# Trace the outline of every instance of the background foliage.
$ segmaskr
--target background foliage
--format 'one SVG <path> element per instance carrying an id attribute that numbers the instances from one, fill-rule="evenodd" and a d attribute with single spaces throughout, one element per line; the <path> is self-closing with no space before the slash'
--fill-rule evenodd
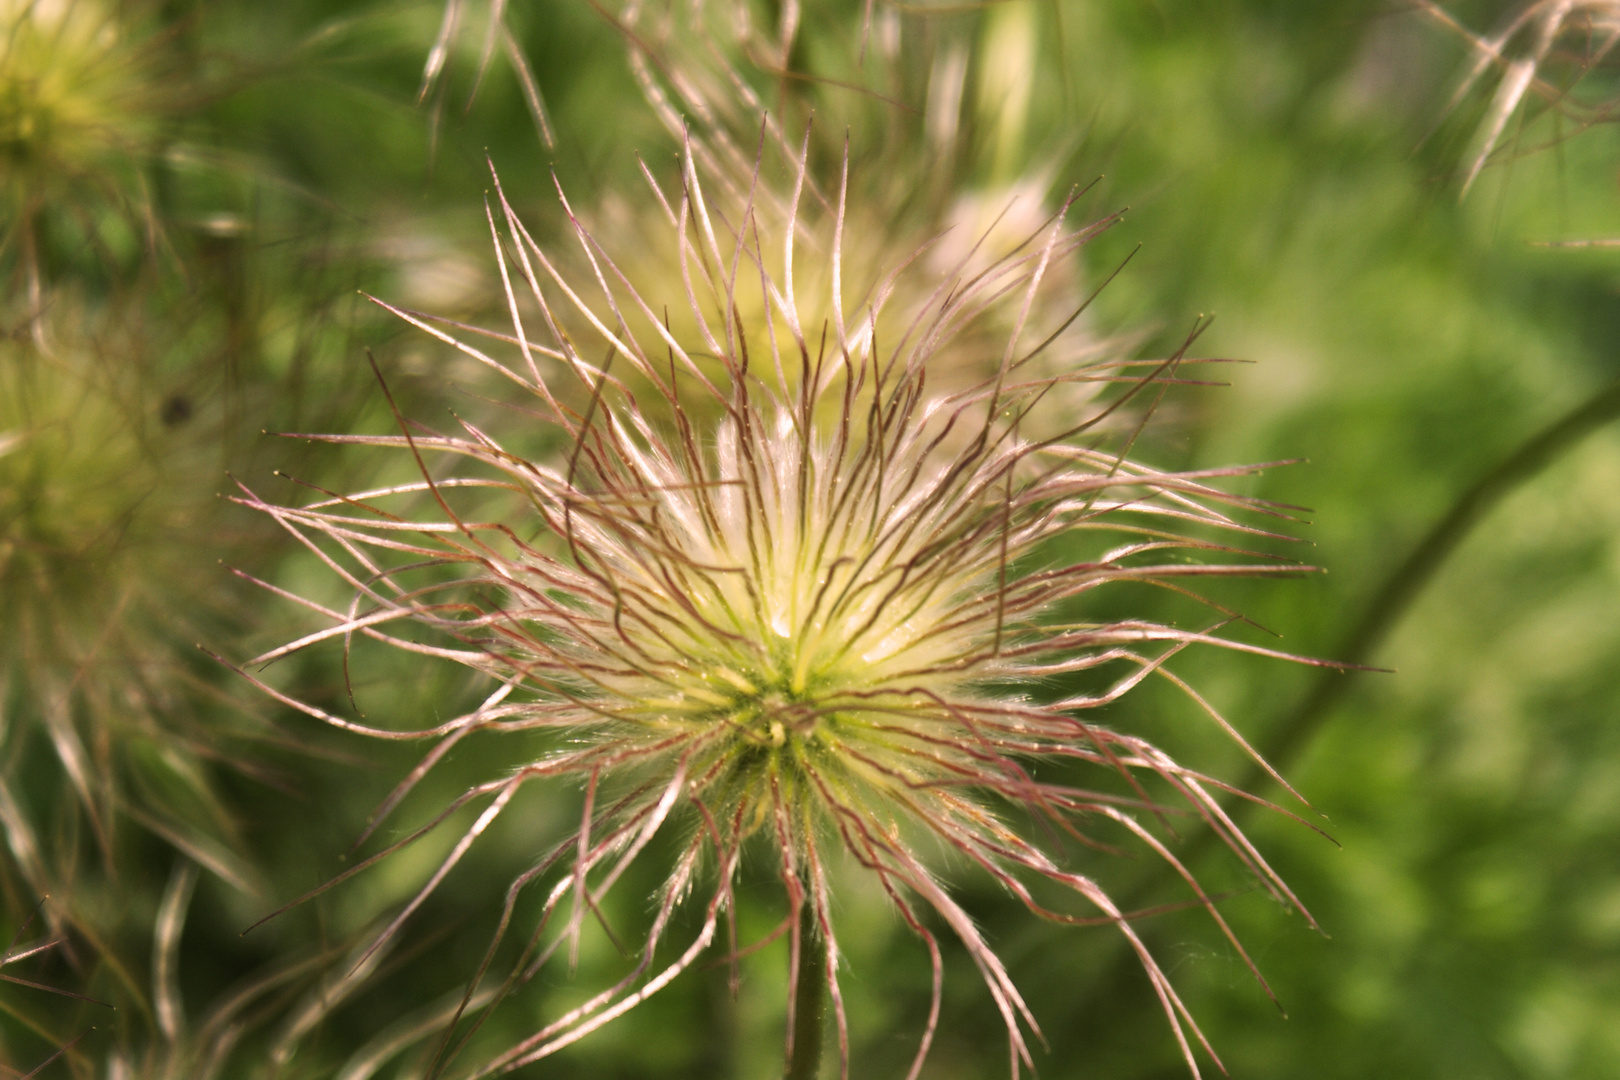
<path id="1" fill-rule="evenodd" d="M 1092 312 L 1098 331 L 1142 333 L 1148 353 L 1175 347 L 1201 312 L 1218 315 L 1199 350 L 1254 363 L 1229 367 L 1231 387 L 1179 392 L 1155 416 L 1142 454 L 1168 467 L 1304 458 L 1254 480 L 1252 493 L 1311 508 L 1299 532 L 1326 575 L 1228 586 L 1219 596 L 1302 652 L 1396 668 L 1396 674 L 1333 675 L 1332 700 L 1307 710 L 1315 671 L 1228 654 L 1186 655 L 1178 667 L 1258 744 L 1322 814 L 1335 843 L 1279 815 L 1250 815 L 1253 834 L 1328 932 L 1278 909 L 1191 833 L 1183 839 L 1289 1013 L 1285 1021 L 1196 909 L 1141 923 L 1234 1077 L 1608 1077 L 1620 1069 L 1620 435 L 1601 424 L 1495 494 L 1431 577 L 1378 592 L 1462 495 L 1533 436 L 1617 378 L 1615 252 L 1535 243 L 1620 236 L 1615 131 L 1571 122 L 1543 95 L 1513 112 L 1479 182 L 1458 196 L 1494 101 L 1490 77 L 1446 108 L 1473 55 L 1465 38 L 1415 9 L 1365 0 L 1014 0 L 986 5 L 876 5 L 877 23 L 904 18 L 901 51 L 851 68 L 864 13 L 854 2 L 811 7 L 793 61 L 801 72 L 892 79 L 903 101 L 953 47 L 967 62 L 962 134 L 946 170 L 890 107 L 829 84 L 800 91 L 825 136 L 848 124 L 858 164 L 946 180 L 933 205 L 1040 176 L 1050 197 L 1093 180 L 1079 211 L 1130 213 L 1086 251 L 1080 277 L 1097 282 L 1140 246 Z M 493 388 L 357 297 L 356 289 L 460 319 L 500 321 L 481 208 L 489 155 L 522 211 L 552 233 L 564 229 L 549 177 L 602 214 L 638 195 L 635 152 L 666 173 L 674 148 L 631 80 L 620 33 L 586 0 L 522 0 L 505 13 L 545 104 L 554 144 L 542 140 L 515 67 L 499 60 L 472 94 L 488 9 L 468 4 L 444 74 L 417 100 L 444 7 L 405 0 L 106 4 L 7 0 L 0 56 L 0 326 L 0 815 L 6 830 L 3 930 L 52 947 L 5 961 L 0 996 L 0 1064 L 21 1075 L 120 1077 L 419 1075 L 418 1031 L 481 956 L 506 880 L 579 793 L 534 799 L 465 864 L 358 994 L 334 1001 L 321 992 L 363 931 L 400 904 L 444 852 L 430 841 L 242 937 L 242 928 L 342 869 L 368 815 L 413 759 L 313 729 L 193 647 L 238 659 L 307 629 L 296 610 L 220 569 L 220 561 L 310 594 L 326 588 L 303 556 L 215 495 L 236 477 L 271 498 L 297 498 L 293 480 L 352 489 L 391 465 L 259 432 L 390 429 L 362 350 L 371 346 L 409 412 L 431 419 Z M 1146 980 L 1111 932 L 1040 926 L 966 872 L 957 885 L 1031 1001 L 1050 1041 L 1042 1076 L 1118 1078 L 1185 1075 Z M 534 1073 L 599 1077 L 762 1077 L 778 1069 L 782 965 L 761 960 L 734 1001 L 720 969 L 697 973 Z M 857 1076 L 901 1075 L 927 1007 L 927 958 L 875 895 L 843 894 Z M 946 1015 L 928 1078 L 997 1076 L 1006 1067 L 999 1020 L 965 957 L 949 952 Z M 473 688 L 425 678 L 384 656 L 356 655 L 354 695 L 370 717 L 449 715 Z M 1246 767 L 1174 692 L 1127 696 L 1105 719 L 1153 732 L 1223 777 Z M 491 1024 L 514 1035 L 623 967 L 606 941 L 573 979 L 549 975 Z M 281 663 L 265 676 L 319 704 L 344 698 L 343 675 L 328 656 Z M 1087 867 L 1138 908 L 1185 898 L 1146 863 Z M 1570 39 L 1546 75 L 1600 114 L 1611 84 Z M 414 820 L 502 762 L 470 742 L 420 796 Z M 1517 5 L 1455 4 L 1460 24 L 1488 30 Z"/>

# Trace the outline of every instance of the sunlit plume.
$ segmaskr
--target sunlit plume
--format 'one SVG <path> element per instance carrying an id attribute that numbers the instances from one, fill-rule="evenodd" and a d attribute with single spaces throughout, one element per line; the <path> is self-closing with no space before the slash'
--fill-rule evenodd
<path id="1" fill-rule="evenodd" d="M 538 243 L 497 188 L 489 221 L 512 319 L 510 332 L 482 331 L 392 307 L 404 319 L 508 382 L 556 435 L 554 453 L 531 460 L 470 419 L 452 435 L 401 418 L 399 434 L 317 436 L 416 457 L 418 480 L 288 507 L 241 495 L 304 542 L 353 592 L 346 609 L 295 595 L 327 625 L 244 665 L 246 672 L 310 646 L 367 638 L 484 673 L 490 690 L 476 710 L 420 730 L 384 728 L 266 689 L 291 707 L 348 731 L 432 746 L 379 810 L 380 823 L 457 743 L 479 732 L 557 734 L 549 749 L 466 791 L 427 826 L 342 874 L 356 873 L 472 804 L 484 807 L 426 884 L 376 940 L 380 949 L 527 784 L 561 782 L 584 790 L 579 823 L 512 885 L 498 935 L 513 931 L 517 897 L 531 887 L 545 896 L 531 945 L 504 982 L 493 970 L 499 937 L 467 985 L 468 1013 L 492 1007 L 557 953 L 571 954 L 629 864 L 653 851 L 673 851 L 631 973 L 471 1070 L 482 1076 L 548 1057 L 631 1009 L 716 950 L 733 961 L 753 946 L 737 940 L 733 886 L 743 860 L 767 859 L 785 894 L 789 986 L 788 1058 L 805 993 L 827 996 L 847 1077 L 850 1052 L 833 897 L 843 873 L 870 873 L 933 960 L 932 1002 L 908 1076 L 919 1075 L 941 1013 L 943 928 L 971 955 L 1006 1026 L 1012 1075 L 1029 1064 L 1038 1019 L 946 881 L 962 872 L 987 874 L 1045 920 L 1114 926 L 1139 954 L 1195 1076 L 1196 1025 L 1122 913 L 1079 863 L 1119 844 L 1143 846 L 1172 863 L 1224 932 L 1223 918 L 1166 845 L 1172 815 L 1203 819 L 1279 901 L 1296 901 L 1211 795 L 1219 785 L 1137 736 L 1084 719 L 1149 677 L 1181 684 L 1165 662 L 1197 642 L 1267 652 L 1216 635 L 1233 617 L 1213 606 L 1204 630 L 1089 616 L 1097 588 L 1144 583 L 1188 594 L 1188 577 L 1298 572 L 1297 565 L 1241 548 L 1270 535 L 1249 519 L 1276 510 L 1211 485 L 1249 469 L 1161 472 L 1125 456 L 1160 393 L 1199 369 L 1183 356 L 1061 365 L 1046 354 L 1064 339 L 1030 332 L 1028 315 L 1074 253 L 1113 221 L 1069 227 L 1066 205 L 1010 251 L 986 264 L 973 244 L 950 266 L 921 251 L 892 252 L 881 267 L 849 261 L 847 182 L 825 200 L 805 184 L 805 153 L 742 179 L 739 198 L 711 196 L 689 151 L 676 184 L 647 183 L 677 252 L 678 277 L 643 281 L 564 206 L 578 250 Z M 1007 327 L 972 379 L 940 368 L 940 357 L 988 323 Z M 1027 424 L 1063 383 L 1096 385 L 1085 414 Z M 1188 688 L 1188 698 L 1241 744 L 1238 734 Z M 1090 767 L 1097 786 L 1072 783 Z"/>

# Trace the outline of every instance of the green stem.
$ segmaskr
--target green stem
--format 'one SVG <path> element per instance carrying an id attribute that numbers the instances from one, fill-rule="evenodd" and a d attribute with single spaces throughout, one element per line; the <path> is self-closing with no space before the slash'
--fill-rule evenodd
<path id="1" fill-rule="evenodd" d="M 1485 516 L 1515 490 L 1591 432 L 1620 416 L 1620 379 L 1606 385 L 1586 401 L 1533 435 L 1463 493 L 1385 580 L 1354 626 L 1330 656 L 1347 664 L 1364 664 L 1388 637 L 1447 558 Z M 1356 671 L 1322 668 L 1305 699 L 1256 746 L 1264 758 L 1280 769 L 1305 748 L 1352 684 Z M 1184 864 L 1191 866 L 1217 841 L 1216 833 L 1204 828 L 1177 853 Z M 1121 909 L 1136 909 L 1163 877 L 1154 872 L 1122 898 Z M 1266 774 L 1253 762 L 1233 786 L 1248 791 Z M 1100 976 L 1097 987 L 1116 986 L 1119 966 L 1133 954 L 1122 950 L 1115 953 L 1114 972 Z M 1234 814 L 1253 805 L 1245 802 L 1234 808 Z"/>
<path id="2" fill-rule="evenodd" d="M 1620 415 L 1620 380 L 1613 381 L 1572 411 L 1538 432 L 1465 491 L 1381 586 L 1360 619 L 1331 656 L 1348 664 L 1364 664 L 1394 629 L 1446 559 L 1485 516 L 1517 488 L 1590 433 Z M 1307 697 L 1263 744 L 1264 757 L 1279 766 L 1301 749 L 1351 684 L 1353 672 L 1323 669 Z M 1240 786 L 1246 787 L 1260 778 L 1260 768 L 1254 765 Z"/>
<path id="3" fill-rule="evenodd" d="M 826 968 L 825 949 L 820 941 L 813 904 L 808 896 L 801 905 L 799 923 L 800 958 L 795 990 L 795 1012 L 792 1053 L 786 1064 L 785 1073 L 786 1080 L 815 1080 L 819 1072 L 822 1050 L 824 1021 L 826 1009 Z"/>

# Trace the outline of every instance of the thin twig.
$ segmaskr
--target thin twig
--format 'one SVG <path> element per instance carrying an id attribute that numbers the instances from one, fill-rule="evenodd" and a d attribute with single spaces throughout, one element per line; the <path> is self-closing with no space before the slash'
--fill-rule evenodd
<path id="1" fill-rule="evenodd" d="M 814 1080 L 818 1076 L 822 1054 L 826 1009 L 825 996 L 826 968 L 824 944 L 819 941 L 813 902 L 807 898 L 801 906 L 799 921 L 801 957 L 795 991 L 796 1008 L 791 1056 L 785 1066 L 785 1080 Z"/>
<path id="2" fill-rule="evenodd" d="M 1281 770 L 1301 753 L 1351 687 L 1361 667 L 1387 639 L 1446 560 L 1493 508 L 1587 435 L 1620 416 L 1620 380 L 1612 381 L 1571 411 L 1536 433 L 1466 489 L 1382 584 L 1354 627 L 1331 654 L 1347 666 L 1319 669 L 1311 689 L 1294 710 L 1259 742 L 1263 759 Z M 1218 838 L 1216 831 L 1205 828 L 1189 839 L 1179 858 L 1186 866 L 1195 863 Z M 1144 897 L 1158 887 L 1163 875 L 1155 871 L 1143 879 L 1122 904 L 1127 910 L 1137 908 Z M 1265 776 L 1260 765 L 1250 762 L 1247 772 L 1232 783 L 1231 788 L 1245 792 Z M 1130 956 L 1126 950 L 1114 951 L 1116 973 L 1104 973 L 1092 984 L 1099 988 L 1115 986 L 1117 972 Z"/>
<path id="3" fill-rule="evenodd" d="M 1620 415 L 1620 380 L 1615 380 L 1574 409 L 1534 435 L 1466 490 L 1381 586 L 1361 618 L 1332 655 L 1348 664 L 1364 664 L 1388 637 L 1444 562 L 1486 515 L 1514 491 L 1583 438 Z M 1320 669 L 1311 691 L 1287 719 L 1272 730 L 1264 741 L 1264 757 L 1280 766 L 1300 752 L 1353 682 L 1353 669 Z M 1261 777 L 1257 768 L 1251 767 L 1251 774 L 1236 785 L 1242 788 Z"/>

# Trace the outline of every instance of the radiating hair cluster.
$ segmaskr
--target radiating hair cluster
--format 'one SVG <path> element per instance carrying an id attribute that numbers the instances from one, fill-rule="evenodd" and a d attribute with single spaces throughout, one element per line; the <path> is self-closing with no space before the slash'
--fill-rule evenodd
<path id="1" fill-rule="evenodd" d="M 468 1012 L 488 1006 L 580 935 L 632 861 L 673 849 L 633 972 L 471 1071 L 490 1074 L 545 1058 L 632 1008 L 715 950 L 737 958 L 734 884 L 743 860 L 769 860 L 789 911 L 771 938 L 786 938 L 790 972 L 788 1060 L 807 992 L 831 1003 L 846 1077 L 849 1063 L 834 896 L 840 873 L 869 873 L 933 960 L 933 1000 L 908 1077 L 919 1075 L 941 1013 L 943 929 L 973 958 L 1007 1027 L 1012 1074 L 1028 1063 L 1037 1020 L 947 880 L 963 870 L 987 874 L 1046 920 L 1114 924 L 1139 953 L 1195 1075 L 1190 1016 L 1116 904 L 1057 850 L 1066 840 L 1102 849 L 1101 832 L 1130 834 L 1184 874 L 1154 821 L 1174 812 L 1202 817 L 1280 900 L 1294 898 L 1212 798 L 1212 782 L 1141 738 L 1085 719 L 1151 675 L 1188 644 L 1218 642 L 1219 611 L 1206 631 L 1094 616 L 1093 590 L 1126 581 L 1184 590 L 1187 576 L 1267 573 L 1297 568 L 1241 550 L 1249 513 L 1269 508 L 1210 486 L 1221 473 L 1159 472 L 1125 456 L 1139 424 L 1166 383 L 1185 380 L 1184 358 L 1053 364 L 1064 335 L 1029 325 L 1058 267 L 1110 221 L 1070 227 L 1067 205 L 1015 250 L 986 264 L 970 246 L 952 267 L 907 250 L 882 267 L 845 265 L 846 184 L 825 198 L 806 182 L 806 150 L 771 184 L 760 165 L 735 198 L 711 197 L 689 152 L 668 191 L 646 176 L 673 238 L 677 273 L 644 281 L 631 249 L 611 250 L 563 202 L 573 242 L 538 243 L 498 189 L 489 221 L 513 327 L 497 333 L 391 309 L 515 386 L 555 439 L 546 457 L 509 451 L 490 423 L 445 434 L 403 419 L 398 436 L 326 436 L 416 456 L 419 480 L 288 507 L 241 495 L 303 540 L 354 592 L 346 610 L 303 600 L 327 625 L 254 661 L 262 664 L 318 642 L 366 637 L 484 673 L 491 689 L 477 709 L 420 731 L 378 728 L 265 688 L 302 712 L 350 731 L 432 745 L 381 810 L 384 817 L 453 746 L 474 732 L 560 732 L 551 750 L 464 792 L 428 829 L 470 803 L 484 808 L 419 894 L 377 938 L 390 938 L 525 785 L 564 782 L 585 791 L 579 822 L 512 884 L 499 933 L 511 930 L 518 896 L 532 886 L 545 896 L 531 947 L 505 984 L 491 972 L 495 943 L 466 992 Z M 974 370 L 940 371 L 940 357 L 986 324 L 1009 327 Z M 1087 412 L 1031 424 L 1058 385 L 1096 384 Z M 1067 779 L 1095 766 L 1096 788 L 1035 776 L 1042 762 Z M 1049 907 L 1050 885 L 1070 893 L 1074 908 Z"/>

